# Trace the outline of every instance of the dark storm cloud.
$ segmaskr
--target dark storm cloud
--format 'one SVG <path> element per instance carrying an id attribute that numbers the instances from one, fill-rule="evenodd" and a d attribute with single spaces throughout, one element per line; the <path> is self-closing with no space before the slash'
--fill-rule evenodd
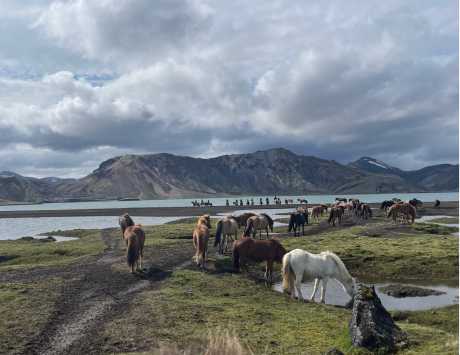
<path id="1" fill-rule="evenodd" d="M 89 172 L 103 159 L 126 153 L 167 152 L 205 157 L 226 153 L 245 152 L 281 146 L 299 153 L 347 162 L 368 154 L 407 170 L 436 162 L 458 162 L 458 29 L 456 4 L 447 2 L 409 1 L 296 2 L 234 1 L 147 1 L 109 0 L 97 2 L 87 0 L 55 1 L 40 0 L 24 5 L 8 1 L 0 6 L 5 25 L 20 34 L 21 45 L 9 41 L 6 34 L 0 35 L 0 89 L 1 169 L 9 169 L 40 175 L 77 175 Z"/>

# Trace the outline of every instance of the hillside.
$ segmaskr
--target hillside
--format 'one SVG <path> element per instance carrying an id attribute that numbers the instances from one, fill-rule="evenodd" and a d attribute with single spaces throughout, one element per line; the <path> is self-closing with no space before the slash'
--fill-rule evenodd
<path id="1" fill-rule="evenodd" d="M 453 191 L 458 189 L 458 165 L 445 164 L 427 167 L 416 171 L 403 171 L 369 157 L 365 157 L 347 165 L 310 156 L 297 155 L 285 149 L 279 148 L 247 154 L 226 155 L 208 159 L 195 158 L 162 153 L 149 155 L 129 155 L 113 158 L 101 163 L 98 169 L 82 179 L 68 179 L 48 178 L 40 179 L 24 177 L 13 173 L 0 173 L 0 199 L 14 201 L 28 201 L 82 199 L 112 199 L 130 197 L 144 199 L 205 196 L 235 194 L 296 194 L 406 192 Z"/>

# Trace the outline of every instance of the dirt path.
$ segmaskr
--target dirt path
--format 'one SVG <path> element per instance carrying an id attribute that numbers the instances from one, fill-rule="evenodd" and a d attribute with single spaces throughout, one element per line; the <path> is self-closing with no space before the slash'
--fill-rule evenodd
<path id="1" fill-rule="evenodd" d="M 128 272 L 128 268 L 122 272 L 113 270 L 112 266 L 125 264 L 124 248 L 120 239 L 110 236 L 108 230 L 101 230 L 101 237 L 106 245 L 104 252 L 97 258 L 75 265 L 69 266 L 65 273 L 67 278 L 53 314 L 40 334 L 29 342 L 24 353 L 29 354 L 72 354 L 95 353 L 103 341 L 99 334 L 105 323 L 111 320 L 117 311 L 125 308 L 136 293 L 145 289 L 159 287 L 160 281 L 169 276 L 174 269 L 188 265 L 192 254 L 190 247 L 178 248 L 153 248 L 146 250 L 146 271 L 141 274 L 132 275 Z M 53 273 L 49 270 L 48 276 Z"/>

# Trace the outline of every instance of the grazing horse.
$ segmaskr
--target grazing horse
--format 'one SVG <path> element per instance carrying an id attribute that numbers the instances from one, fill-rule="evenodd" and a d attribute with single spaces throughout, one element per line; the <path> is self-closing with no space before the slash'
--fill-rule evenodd
<path id="1" fill-rule="evenodd" d="M 314 206 L 312 209 L 312 218 L 316 220 L 317 221 L 319 221 L 320 215 L 321 217 L 326 209 L 327 212 L 327 207 L 322 205 L 318 206 Z"/>
<path id="2" fill-rule="evenodd" d="M 304 212 L 298 211 L 295 212 L 290 214 L 290 218 L 289 223 L 288 232 L 294 231 L 294 236 L 297 236 L 297 228 L 299 228 L 299 236 L 300 234 L 300 226 L 302 229 L 302 235 L 304 235 L 304 225 L 309 223 L 308 222 L 308 213 L 305 209 Z"/>
<path id="3" fill-rule="evenodd" d="M 244 232 L 244 236 L 248 236 L 252 233 L 253 238 L 255 238 L 257 230 L 259 231 L 259 239 L 262 239 L 262 230 L 265 230 L 267 238 L 268 240 L 268 234 L 269 228 L 273 233 L 273 226 L 274 222 L 270 216 L 264 213 L 250 217 L 247 221 L 246 227 Z"/>
<path id="4" fill-rule="evenodd" d="M 395 202 L 390 200 L 386 200 L 381 203 L 380 209 L 383 210 L 387 211 L 389 207 L 390 207 L 395 204 Z"/>
<path id="5" fill-rule="evenodd" d="M 140 225 L 134 223 L 130 216 L 126 213 L 119 218 L 119 224 L 121 228 L 122 232 L 122 236 L 127 246 L 127 263 L 132 273 L 136 270 L 142 270 L 143 251 L 144 247 L 145 238 L 145 234 Z"/>
<path id="6" fill-rule="evenodd" d="M 227 250 L 228 242 L 230 238 L 232 241 L 237 240 L 238 228 L 238 224 L 235 218 L 231 216 L 227 216 L 220 220 L 217 224 L 214 247 L 219 246 L 218 249 L 219 254 L 224 254 Z"/>
<path id="7" fill-rule="evenodd" d="M 354 297 L 356 284 L 355 279 L 351 276 L 340 258 L 335 254 L 329 251 L 326 251 L 319 254 L 313 254 L 301 249 L 295 249 L 284 255 L 282 264 L 283 290 L 288 293 L 294 298 L 295 296 L 294 286 L 297 291 L 298 299 L 302 301 L 304 300 L 301 290 L 301 283 L 304 281 L 310 281 L 315 280 L 314 289 L 309 301 L 313 301 L 320 281 L 322 283 L 321 297 L 320 302 L 325 304 L 325 296 L 327 284 L 330 279 L 334 279 L 339 282 L 350 297 Z"/>
<path id="8" fill-rule="evenodd" d="M 206 265 L 208 242 L 211 227 L 210 216 L 206 214 L 200 217 L 199 217 L 193 232 L 193 244 L 196 252 L 193 258 L 194 260 L 201 269 L 205 269 Z"/>
<path id="9" fill-rule="evenodd" d="M 339 207 L 332 207 L 329 215 L 328 222 L 331 225 L 336 226 L 336 222 L 340 225 L 342 221 L 342 219 L 344 212 L 344 208 L 341 206 L 337 206 Z"/>
<path id="10" fill-rule="evenodd" d="M 243 236 L 242 238 L 236 241 L 233 246 L 233 267 L 237 273 L 240 269 L 240 265 L 249 260 L 257 262 L 261 262 L 266 261 L 265 281 L 272 283 L 273 262 L 277 262 L 281 263 L 284 255 L 286 254 L 286 250 L 279 241 L 275 239 L 265 240 L 257 240 Z"/>
<path id="11" fill-rule="evenodd" d="M 422 201 L 415 198 L 412 199 L 407 202 L 413 206 L 413 207 L 417 208 L 421 208 L 423 206 L 423 202 Z"/>
<path id="12" fill-rule="evenodd" d="M 252 212 L 247 212 L 237 216 L 233 216 L 233 218 L 237 221 L 238 225 L 238 227 L 245 226 L 246 226 L 247 222 L 248 219 L 253 216 L 256 216 L 256 214 Z"/>
<path id="13" fill-rule="evenodd" d="M 409 223 L 413 224 L 415 220 L 416 214 L 416 208 L 410 204 L 408 203 L 399 203 L 390 207 L 387 212 L 387 218 L 393 217 L 392 218 L 395 224 L 396 222 L 397 224 L 397 218 L 402 216 L 405 220 L 409 221 L 409 218 L 411 218 L 411 222 Z"/>

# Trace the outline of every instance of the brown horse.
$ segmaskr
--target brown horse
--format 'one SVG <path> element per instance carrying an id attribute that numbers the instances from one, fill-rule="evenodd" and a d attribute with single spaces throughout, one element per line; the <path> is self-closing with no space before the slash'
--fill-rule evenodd
<path id="1" fill-rule="evenodd" d="M 267 239 L 268 239 L 268 234 L 269 228 L 273 233 L 273 228 L 274 222 L 272 218 L 268 215 L 262 212 L 260 215 L 253 216 L 248 219 L 244 233 L 244 236 L 248 236 L 252 233 L 254 239 L 258 230 L 259 232 L 259 239 L 262 239 L 262 230 L 265 230 Z"/>
<path id="2" fill-rule="evenodd" d="M 274 239 L 266 240 L 256 240 L 252 238 L 243 236 L 243 237 L 235 242 L 233 246 L 233 267 L 237 273 L 240 269 L 240 265 L 249 260 L 257 262 L 261 262 L 266 261 L 265 281 L 272 283 L 273 262 L 277 262 L 281 263 L 283 257 L 286 253 L 285 249 L 278 240 Z"/>
<path id="3" fill-rule="evenodd" d="M 319 221 L 320 216 L 323 216 L 324 212 L 327 212 L 328 207 L 325 205 L 320 205 L 318 206 L 314 206 L 312 209 L 312 218 L 316 220 L 317 221 Z"/>
<path id="4" fill-rule="evenodd" d="M 344 208 L 341 206 L 337 206 L 339 207 L 332 207 L 329 215 L 328 222 L 331 225 L 336 226 L 336 222 L 340 225 L 342 221 L 342 219 L 344 212 Z"/>
<path id="5" fill-rule="evenodd" d="M 122 236 L 126 243 L 127 247 L 127 263 L 132 273 L 136 270 L 142 270 L 143 251 L 144 247 L 145 238 L 145 234 L 140 225 L 136 225 L 129 215 L 126 213 L 119 218 L 119 224 L 121 228 L 122 232 Z"/>
<path id="6" fill-rule="evenodd" d="M 360 203 L 358 206 L 357 211 L 357 216 L 363 219 L 367 219 L 372 218 L 372 211 L 369 205 L 364 203 Z"/>
<path id="7" fill-rule="evenodd" d="M 193 258 L 197 265 L 203 269 L 205 269 L 206 265 L 207 254 L 208 242 L 211 227 L 210 216 L 206 214 L 200 217 L 199 217 L 193 232 L 193 244 L 196 252 Z"/>
<path id="8" fill-rule="evenodd" d="M 247 212 L 237 216 L 232 216 L 237 222 L 238 223 L 238 227 L 246 226 L 247 222 L 248 219 L 253 216 L 256 216 L 256 214 L 252 212 Z"/>
<path id="9" fill-rule="evenodd" d="M 411 220 L 410 224 L 413 224 L 415 220 L 416 214 L 416 208 L 410 204 L 405 202 L 403 203 L 399 203 L 394 205 L 389 208 L 387 214 L 387 218 L 393 217 L 392 218 L 395 224 L 396 222 L 397 224 L 397 218 L 402 216 L 405 220 L 409 221 L 409 217 Z"/>

